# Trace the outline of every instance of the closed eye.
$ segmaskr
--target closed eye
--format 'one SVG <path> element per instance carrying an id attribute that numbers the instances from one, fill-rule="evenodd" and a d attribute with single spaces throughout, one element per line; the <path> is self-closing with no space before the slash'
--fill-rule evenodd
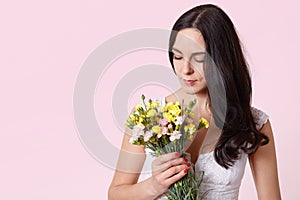
<path id="1" fill-rule="evenodd" d="M 180 60 L 184 57 L 180 56 L 174 54 L 173 58 L 176 60 Z"/>
<path id="2" fill-rule="evenodd" d="M 194 61 L 199 63 L 203 63 L 204 61 L 204 59 L 196 59 L 195 57 Z"/>
<path id="3" fill-rule="evenodd" d="M 197 54 L 199 55 L 195 55 L 193 58 L 195 62 L 202 63 L 205 61 L 205 54 Z"/>
<path id="4" fill-rule="evenodd" d="M 181 60 L 183 58 L 182 53 L 181 51 L 173 47 L 172 50 L 173 55 L 173 59 L 177 60 Z"/>

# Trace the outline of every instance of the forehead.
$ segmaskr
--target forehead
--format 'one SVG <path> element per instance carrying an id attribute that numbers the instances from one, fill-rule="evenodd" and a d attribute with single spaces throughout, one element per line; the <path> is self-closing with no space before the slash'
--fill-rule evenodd
<path id="1" fill-rule="evenodd" d="M 187 28 L 179 31 L 176 37 L 173 47 L 174 48 L 186 53 L 193 52 L 205 51 L 205 42 L 201 33 L 201 32 L 196 29 L 192 28 Z"/>

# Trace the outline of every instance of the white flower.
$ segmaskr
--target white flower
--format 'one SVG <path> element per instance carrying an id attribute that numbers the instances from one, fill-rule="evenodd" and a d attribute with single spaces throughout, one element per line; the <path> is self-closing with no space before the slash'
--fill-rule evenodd
<path id="1" fill-rule="evenodd" d="M 157 135 L 158 139 L 159 138 L 164 134 L 160 133 L 158 134 Z"/>
<path id="2" fill-rule="evenodd" d="M 163 127 L 162 130 L 162 134 L 164 135 L 168 134 L 168 128 L 167 127 Z"/>
<path id="3" fill-rule="evenodd" d="M 144 141 L 147 142 L 153 135 L 154 134 L 150 131 L 146 131 L 144 137 Z"/>
<path id="4" fill-rule="evenodd" d="M 138 124 L 140 125 L 136 125 L 133 127 L 132 134 L 133 138 L 135 136 L 140 136 L 144 135 L 144 131 L 143 131 L 145 127 L 145 126 Z"/>
<path id="5" fill-rule="evenodd" d="M 138 141 L 139 136 L 143 136 L 144 135 L 144 131 L 143 131 L 145 127 L 142 125 L 135 125 L 133 128 L 131 138 L 130 136 L 129 143 L 133 144 L 135 141 Z"/>
<path id="6" fill-rule="evenodd" d="M 162 126 L 166 126 L 168 123 L 168 121 L 164 118 L 160 119 L 159 118 L 159 122 Z"/>
<path id="7" fill-rule="evenodd" d="M 177 116 L 176 118 L 175 125 L 181 125 L 183 122 L 183 117 L 181 116 Z"/>
<path id="8" fill-rule="evenodd" d="M 183 135 L 178 131 L 173 131 L 175 132 L 171 133 L 171 135 L 169 139 L 171 140 L 169 141 L 173 141 L 177 139 L 181 139 L 179 138 Z"/>
<path id="9" fill-rule="evenodd" d="M 131 144 L 132 144 L 139 139 L 136 137 L 130 137 L 129 142 Z"/>
<path id="10" fill-rule="evenodd" d="M 162 135 L 170 134 L 168 132 L 168 128 L 166 127 L 162 127 L 161 131 L 162 129 L 161 133 L 157 134 L 158 139 L 159 138 L 163 136 Z"/>

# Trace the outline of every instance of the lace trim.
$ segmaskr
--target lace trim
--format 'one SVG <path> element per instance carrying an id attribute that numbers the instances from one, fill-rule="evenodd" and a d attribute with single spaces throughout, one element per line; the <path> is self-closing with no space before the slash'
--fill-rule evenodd
<path id="1" fill-rule="evenodd" d="M 251 110 L 254 121 L 256 125 L 256 127 L 258 130 L 262 128 L 262 126 L 266 123 L 269 118 L 269 116 L 267 114 L 260 110 L 254 107 L 251 107 Z"/>

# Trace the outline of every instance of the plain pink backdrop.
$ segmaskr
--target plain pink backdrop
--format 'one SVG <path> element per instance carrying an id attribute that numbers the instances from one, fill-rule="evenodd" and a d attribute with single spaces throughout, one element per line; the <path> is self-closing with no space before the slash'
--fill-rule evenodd
<path id="1" fill-rule="evenodd" d="M 104 166 L 91 157 L 81 144 L 77 134 L 73 118 L 72 97 L 76 78 L 83 62 L 94 49 L 113 36 L 134 29 L 152 27 L 170 29 L 175 20 L 186 10 L 200 3 L 207 3 L 208 1 L 181 1 L 177 0 L 151 1 L 93 1 L 89 0 L 83 1 L 42 1 L 34 0 L 22 1 L 13 0 L 0 3 L 0 63 L 1 69 L 0 78 L 1 103 L 0 178 L 0 199 L 56 200 L 61 199 L 84 200 L 107 199 L 107 190 L 113 174 L 113 170 Z M 280 183 L 283 199 L 300 200 L 300 192 L 298 188 L 300 163 L 300 157 L 297 152 L 300 138 L 297 127 L 299 122 L 299 105 L 300 99 L 299 90 L 300 80 L 298 76 L 300 71 L 298 62 L 300 49 L 299 5 L 298 1 L 251 1 L 245 2 L 230 0 L 223 1 L 210 1 L 222 7 L 232 19 L 245 46 L 253 77 L 253 105 L 263 110 L 270 115 L 270 119 L 276 140 Z M 240 199 L 245 200 L 256 199 L 255 189 L 248 165 L 240 192 Z M 114 133 L 113 125 L 106 135 L 117 147 L 123 135 Z M 133 63 L 123 63 L 123 70 L 132 67 Z M 107 75 L 117 80 L 116 70 Z M 144 91 L 149 93 L 152 89 L 145 87 Z M 101 98 L 98 90 L 95 100 Z M 157 62 L 167 63 L 162 55 L 162 60 Z M 96 110 L 97 116 L 101 115 L 101 111 Z M 96 102 L 95 108 L 102 108 Z M 143 60 L 136 63 L 141 65 Z"/>

